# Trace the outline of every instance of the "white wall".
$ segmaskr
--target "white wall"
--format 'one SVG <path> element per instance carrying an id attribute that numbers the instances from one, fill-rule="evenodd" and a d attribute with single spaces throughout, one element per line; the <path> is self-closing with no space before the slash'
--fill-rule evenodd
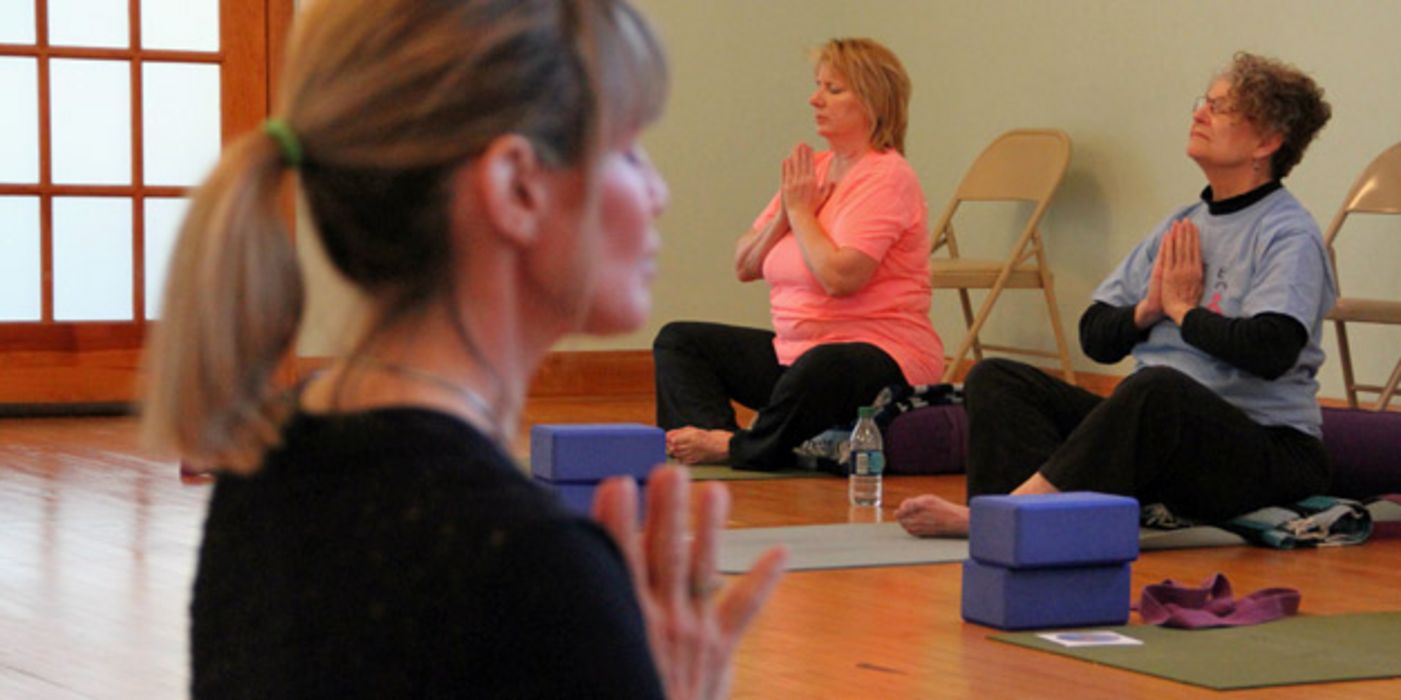
<path id="1" fill-rule="evenodd" d="M 651 323 L 624 337 L 571 339 L 561 349 L 646 348 L 657 328 L 669 319 L 688 318 L 767 326 L 766 291 L 760 284 L 739 285 L 730 273 L 733 242 L 777 188 L 779 160 L 799 140 L 817 143 L 806 101 L 812 85 L 807 50 L 832 36 L 871 36 L 889 45 L 903 59 L 915 85 L 906 155 L 920 174 L 934 220 L 969 163 L 991 138 L 1010 127 L 1051 126 L 1067 130 L 1075 144 L 1072 165 L 1044 228 L 1063 316 L 1070 334 L 1097 281 L 1170 209 L 1194 198 L 1205 183 L 1195 165 L 1183 155 L 1192 101 L 1238 48 L 1280 57 L 1310 72 L 1326 89 L 1335 116 L 1286 183 L 1326 227 L 1362 165 L 1401 137 L 1401 54 L 1394 28 L 1401 25 L 1401 3 L 1390 0 L 1173 0 L 1167 3 L 1119 0 L 636 0 L 664 36 L 672 64 L 673 92 L 666 115 L 644 139 L 671 186 L 672 205 L 661 221 L 665 242 Z M 1345 292 L 1401 298 L 1401 283 L 1394 272 L 1401 248 L 1400 222 L 1349 229 L 1342 240 L 1342 276 Z M 987 338 L 1053 347 L 1038 295 L 1013 291 L 995 311 Z M 1357 354 L 1370 375 L 1386 375 L 1401 344 L 1401 333 L 1359 333 Z M 933 321 L 951 346 L 962 332 L 952 293 L 936 293 Z M 1323 369 L 1324 395 L 1341 396 L 1338 365 L 1331 363 Z M 1076 351 L 1078 369 L 1126 372 L 1093 364 Z M 1384 253 L 1347 245 L 1387 242 Z M 1331 330 L 1325 348 L 1333 355 Z"/>

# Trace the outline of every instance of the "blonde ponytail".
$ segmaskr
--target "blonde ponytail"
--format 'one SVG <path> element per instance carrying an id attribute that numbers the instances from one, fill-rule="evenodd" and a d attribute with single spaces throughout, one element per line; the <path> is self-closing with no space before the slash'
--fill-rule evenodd
<path id="1" fill-rule="evenodd" d="M 652 31 L 626 0 L 316 0 L 300 9 L 275 110 L 280 118 L 233 143 L 194 200 L 172 258 L 162 319 L 149 347 L 145 425 L 146 439 L 207 467 L 249 472 L 276 441 L 290 407 L 278 398 L 275 371 L 293 343 L 302 307 L 302 284 L 290 239 L 278 215 L 277 198 L 284 162 L 296 167 L 302 196 L 328 258 L 345 279 L 374 300 L 387 320 L 452 295 L 454 253 L 448 215 L 450 175 L 505 133 L 524 135 L 551 166 L 592 172 L 600 145 L 638 128 L 659 114 L 667 85 L 664 55 Z"/>
<path id="2" fill-rule="evenodd" d="M 151 446 L 175 450 L 197 464 L 243 472 L 254 470 L 265 449 L 276 444 L 286 408 L 275 385 L 276 369 L 291 347 L 300 320 L 303 298 L 302 280 L 288 232 L 278 212 L 278 193 L 284 167 L 276 142 L 262 131 L 246 134 L 227 149 L 219 164 L 195 195 L 172 256 L 161 318 L 148 349 L 143 431 Z"/>

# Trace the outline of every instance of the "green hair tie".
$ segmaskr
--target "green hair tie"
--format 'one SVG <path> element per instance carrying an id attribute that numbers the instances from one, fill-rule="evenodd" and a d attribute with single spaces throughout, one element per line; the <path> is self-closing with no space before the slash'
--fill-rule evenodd
<path id="1" fill-rule="evenodd" d="M 299 168 L 303 162 L 303 150 L 292 129 L 283 119 L 269 118 L 262 125 L 262 130 L 274 139 L 277 143 L 283 161 L 286 166 L 295 169 Z"/>

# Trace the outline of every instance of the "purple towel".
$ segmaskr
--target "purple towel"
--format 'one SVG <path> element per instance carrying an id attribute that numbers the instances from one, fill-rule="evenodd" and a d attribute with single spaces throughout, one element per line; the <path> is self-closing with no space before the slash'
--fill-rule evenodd
<path id="1" fill-rule="evenodd" d="M 1253 625 L 1297 614 L 1301 597 L 1296 588 L 1269 588 L 1254 592 L 1238 600 L 1233 598 L 1231 586 L 1225 575 L 1218 573 L 1200 587 L 1189 587 L 1167 580 L 1162 583 L 1145 586 L 1138 607 L 1140 616 L 1144 623 L 1176 628 L 1189 629 Z"/>

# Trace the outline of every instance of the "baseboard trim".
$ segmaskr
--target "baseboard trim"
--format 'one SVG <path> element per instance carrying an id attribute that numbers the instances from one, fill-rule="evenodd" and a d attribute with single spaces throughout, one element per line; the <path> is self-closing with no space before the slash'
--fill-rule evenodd
<path id="1" fill-rule="evenodd" d="M 529 398 L 597 397 L 621 397 L 652 396 L 654 392 L 653 366 L 650 350 L 613 350 L 609 351 L 558 351 L 549 353 L 539 367 L 532 381 L 527 394 Z M 297 357 L 295 365 L 297 376 L 303 378 L 332 364 L 335 358 L 324 356 Z"/>
<path id="2" fill-rule="evenodd" d="M 652 398 L 655 392 L 654 371 L 650 350 L 606 350 L 602 351 L 556 351 L 548 354 L 531 382 L 527 397 L 531 399 L 617 399 Z M 137 402 L 117 401 L 62 401 L 47 403 L 0 401 L 0 417 L 84 415 L 117 415 L 136 413 Z M 1077 371 L 1075 376 L 1078 385 L 1098 395 L 1109 395 L 1124 376 Z M 331 365 L 335 358 L 327 356 L 302 356 L 296 358 L 293 367 L 295 378 L 304 378 Z M 1333 408 L 1348 408 L 1347 401 L 1341 398 L 1319 397 L 1320 405 Z M 962 382 L 967 370 L 965 366 L 955 377 L 955 382 Z M 1041 368 L 1052 376 L 1060 376 L 1059 369 Z M 1394 404 L 1387 410 L 1401 413 L 1401 404 Z"/>
<path id="3" fill-rule="evenodd" d="M 655 394 L 654 367 L 651 352 L 647 350 L 604 350 L 600 351 L 556 351 L 548 354 L 534 376 L 527 394 L 529 399 L 552 398 L 608 398 L 651 397 Z M 1077 382 L 1086 389 L 1102 395 L 1110 393 L 1123 377 L 1076 372 Z M 300 378 L 331 365 L 335 358 L 322 356 L 297 357 L 296 370 Z M 966 363 L 954 380 L 960 383 L 970 363 Z M 1058 375 L 1058 370 L 1044 368 L 1049 374 Z"/>
<path id="4" fill-rule="evenodd" d="M 655 394 L 654 370 L 651 352 L 647 350 L 615 350 L 611 351 L 560 351 L 549 353 L 537 371 L 527 394 L 531 397 L 614 396 L 651 396 Z"/>

